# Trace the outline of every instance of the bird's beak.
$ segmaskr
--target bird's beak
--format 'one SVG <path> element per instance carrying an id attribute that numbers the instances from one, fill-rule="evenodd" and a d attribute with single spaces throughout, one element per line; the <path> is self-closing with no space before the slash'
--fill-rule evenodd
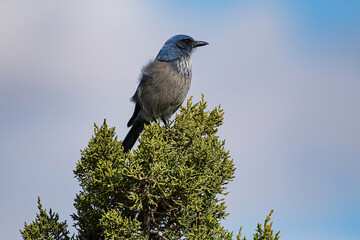
<path id="1" fill-rule="evenodd" d="M 193 48 L 194 48 L 198 47 L 203 46 L 210 44 L 204 41 L 194 41 L 193 44 Z"/>

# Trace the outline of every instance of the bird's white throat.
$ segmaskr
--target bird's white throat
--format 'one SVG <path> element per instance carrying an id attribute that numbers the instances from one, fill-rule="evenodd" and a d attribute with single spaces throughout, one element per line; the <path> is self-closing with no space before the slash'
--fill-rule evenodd
<path id="1" fill-rule="evenodd" d="M 179 74 L 184 76 L 191 77 L 192 73 L 192 65 L 191 58 L 189 57 L 183 57 L 176 61 L 176 66 L 179 73 Z"/>

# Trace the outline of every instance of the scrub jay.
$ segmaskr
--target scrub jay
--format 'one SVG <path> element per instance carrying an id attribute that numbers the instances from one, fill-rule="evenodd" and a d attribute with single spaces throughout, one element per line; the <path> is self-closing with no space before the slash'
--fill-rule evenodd
<path id="1" fill-rule="evenodd" d="M 181 105 L 185 99 L 190 87 L 192 74 L 191 59 L 191 55 L 194 49 L 201 46 L 208 45 L 206 41 L 195 41 L 192 37 L 185 35 L 175 35 L 168 40 L 161 49 L 155 59 L 143 67 L 140 78 L 140 82 L 135 93 L 131 99 L 135 104 L 134 112 L 127 125 L 130 129 L 123 142 L 124 150 L 126 152 L 132 148 L 141 132 L 144 128 L 144 124 L 148 124 L 152 121 L 160 118 L 166 126 L 169 119 Z"/>

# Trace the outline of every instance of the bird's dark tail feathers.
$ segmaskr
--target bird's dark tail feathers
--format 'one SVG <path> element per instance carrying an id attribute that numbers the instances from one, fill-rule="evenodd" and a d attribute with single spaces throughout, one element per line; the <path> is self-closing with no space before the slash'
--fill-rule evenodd
<path id="1" fill-rule="evenodd" d="M 128 152 L 133 146 L 137 140 L 140 134 L 144 128 L 144 123 L 140 124 L 137 124 L 133 125 L 123 141 L 124 152 Z"/>

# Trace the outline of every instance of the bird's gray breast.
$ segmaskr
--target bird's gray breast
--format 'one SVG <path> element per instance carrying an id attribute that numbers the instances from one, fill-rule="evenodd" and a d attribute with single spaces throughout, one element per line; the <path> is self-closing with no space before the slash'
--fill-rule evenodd
<path id="1" fill-rule="evenodd" d="M 190 59 L 180 59 L 170 62 L 166 62 L 154 61 L 145 66 L 142 72 L 141 82 L 136 92 L 136 96 L 140 103 L 142 108 L 142 113 L 145 120 L 151 121 L 157 118 L 168 118 L 178 109 L 185 99 L 190 87 L 191 81 L 191 63 Z"/>

